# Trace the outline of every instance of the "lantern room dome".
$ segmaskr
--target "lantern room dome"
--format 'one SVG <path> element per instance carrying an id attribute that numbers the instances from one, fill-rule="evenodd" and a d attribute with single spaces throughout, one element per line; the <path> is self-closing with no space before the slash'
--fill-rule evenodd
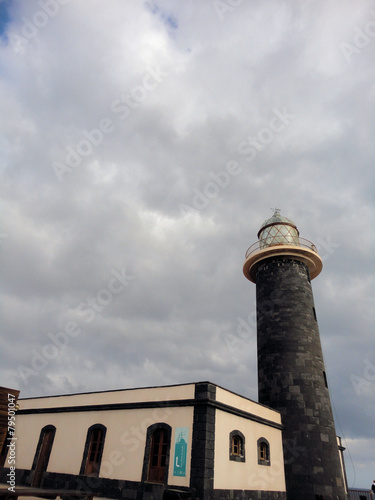
<path id="1" fill-rule="evenodd" d="M 299 232 L 293 221 L 281 215 L 278 210 L 275 210 L 273 216 L 265 221 L 262 225 L 257 235 L 260 242 L 260 248 L 276 245 L 300 245 L 299 236 Z"/>

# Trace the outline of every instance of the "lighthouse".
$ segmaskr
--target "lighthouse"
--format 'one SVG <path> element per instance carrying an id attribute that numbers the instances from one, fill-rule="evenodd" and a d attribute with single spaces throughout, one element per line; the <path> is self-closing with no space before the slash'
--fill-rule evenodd
<path id="1" fill-rule="evenodd" d="M 322 261 L 315 246 L 308 240 L 301 238 L 294 222 L 280 214 L 280 210 L 275 209 L 273 216 L 263 223 L 258 233 L 258 241 L 247 250 L 243 271 L 246 278 L 256 284 L 258 380 L 259 402 L 281 412 L 283 427 L 283 447 L 287 496 L 288 500 L 342 500 L 347 499 L 332 410 L 311 284 L 311 280 L 318 276 L 322 269 Z"/>

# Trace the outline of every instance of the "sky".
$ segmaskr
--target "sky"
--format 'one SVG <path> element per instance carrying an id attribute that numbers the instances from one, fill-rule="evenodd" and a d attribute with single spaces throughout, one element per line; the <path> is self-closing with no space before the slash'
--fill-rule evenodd
<path id="1" fill-rule="evenodd" d="M 21 390 L 21 397 L 29 397 L 192 382 L 207 380 L 257 401 L 255 286 L 241 273 L 246 249 L 256 241 L 260 226 L 277 208 L 297 225 L 301 236 L 315 243 L 323 260 L 323 271 L 312 283 L 337 432 L 343 439 L 349 486 L 368 488 L 375 476 L 374 240 L 375 8 L 372 1 L 200 0 L 121 1 L 117 0 L 0 0 L 0 151 L 1 193 L 0 260 L 2 284 L 0 294 L 1 322 L 0 385 Z"/>

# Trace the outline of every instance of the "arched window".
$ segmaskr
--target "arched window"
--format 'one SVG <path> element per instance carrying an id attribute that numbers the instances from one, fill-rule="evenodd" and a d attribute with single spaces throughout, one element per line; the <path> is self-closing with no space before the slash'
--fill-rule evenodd
<path id="1" fill-rule="evenodd" d="M 165 484 L 167 484 L 171 437 L 171 428 L 168 424 L 162 423 L 152 424 L 147 430 L 146 443 L 142 476 L 142 481 Z"/>
<path id="2" fill-rule="evenodd" d="M 229 459 L 233 461 L 245 462 L 245 437 L 239 430 L 235 430 L 230 433 L 229 438 L 229 447 L 230 451 L 229 455 Z"/>
<path id="3" fill-rule="evenodd" d="M 88 429 L 83 458 L 81 466 L 80 473 L 81 474 L 89 476 L 98 476 L 104 447 L 104 443 L 106 431 L 106 427 L 101 424 L 95 424 Z"/>
<path id="4" fill-rule="evenodd" d="M 270 464 L 270 447 L 269 443 L 264 437 L 258 439 L 257 443 L 258 455 L 258 464 L 260 465 L 264 465 L 269 466 Z"/>
<path id="5" fill-rule="evenodd" d="M 32 466 L 32 470 L 34 471 L 31 485 L 34 487 L 39 487 L 42 481 L 43 475 L 47 468 L 51 451 L 56 429 L 53 425 L 48 425 L 41 429 L 40 436 L 37 447 Z"/>

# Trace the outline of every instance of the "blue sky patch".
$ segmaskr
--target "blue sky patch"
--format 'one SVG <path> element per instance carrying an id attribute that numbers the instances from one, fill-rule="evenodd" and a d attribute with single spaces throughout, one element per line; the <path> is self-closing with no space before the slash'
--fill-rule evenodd
<path id="1" fill-rule="evenodd" d="M 8 10 L 11 2 L 11 0 L 0 0 L 0 36 L 3 37 L 6 30 L 7 24 L 9 23 L 10 19 L 10 18 Z"/>
<path id="2" fill-rule="evenodd" d="M 167 25 L 168 28 L 173 30 L 178 28 L 178 24 L 177 19 L 172 13 L 168 13 L 164 11 L 157 5 L 153 2 L 146 2 L 145 5 L 150 11 L 153 14 L 159 17 L 162 22 Z"/>

